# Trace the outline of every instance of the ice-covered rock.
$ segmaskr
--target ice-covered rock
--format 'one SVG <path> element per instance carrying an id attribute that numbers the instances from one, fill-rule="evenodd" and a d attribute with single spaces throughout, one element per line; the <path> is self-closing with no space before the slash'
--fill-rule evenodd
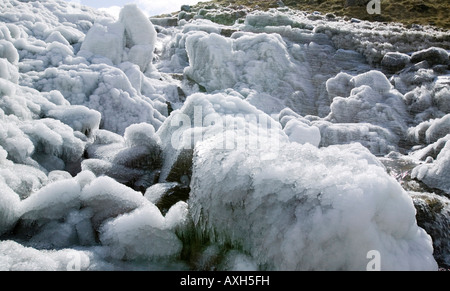
<path id="1" fill-rule="evenodd" d="M 157 183 L 146 189 L 144 196 L 145 198 L 156 205 L 164 215 L 170 210 L 172 206 L 181 201 L 187 201 L 189 197 L 190 190 L 188 185 L 184 185 L 180 183 L 174 182 L 168 182 L 166 183 Z"/>
<path id="2" fill-rule="evenodd" d="M 349 74 L 344 72 L 340 72 L 335 76 L 331 78 L 326 81 L 326 89 L 331 100 L 335 97 L 342 96 L 340 97 L 349 96 L 351 92 L 351 91 L 354 87 L 352 83 L 350 81 L 352 80 L 353 76 Z"/>
<path id="3" fill-rule="evenodd" d="M 164 217 L 155 205 L 147 201 L 147 203 L 130 213 L 122 215 L 104 224 L 100 230 L 100 239 L 104 245 L 110 246 L 113 249 L 110 255 L 114 258 L 130 260 L 137 259 L 149 259 L 173 257 L 177 256 L 181 252 L 182 244 L 176 235 L 174 229 L 177 224 L 175 220 L 168 223 L 168 217 L 174 215 L 178 223 L 182 223 L 186 218 L 186 204 L 178 210 L 176 205 L 170 210 L 174 212 L 177 211 L 176 215 L 172 213 Z"/>
<path id="4" fill-rule="evenodd" d="M 161 142 L 159 138 L 155 133 L 154 127 L 146 122 L 132 125 L 125 129 L 124 137 L 105 131 L 96 131 L 93 137 L 94 141 L 86 147 L 86 154 L 88 159 L 84 160 L 81 165 L 82 169 L 91 171 L 98 176 L 105 175 L 113 178 L 118 181 L 136 189 L 143 191 L 154 183 L 159 175 L 159 170 L 162 165 L 162 155 Z"/>
<path id="5" fill-rule="evenodd" d="M 429 128 L 425 131 L 425 136 L 427 143 L 431 143 L 438 140 L 438 139 L 443 137 L 450 133 L 450 114 L 448 114 L 443 117 L 435 120 L 431 120 L 431 124 Z"/>
<path id="6" fill-rule="evenodd" d="M 435 98 L 434 99 L 436 103 L 439 110 L 449 115 L 450 111 L 450 88 L 444 84 L 441 88 L 438 88 L 438 90 L 435 94 Z"/>
<path id="7" fill-rule="evenodd" d="M 64 217 L 68 213 L 70 209 L 79 209 L 80 205 L 80 196 L 81 190 L 79 184 L 74 180 L 62 180 L 50 184 L 45 187 L 41 188 L 38 192 L 34 193 L 23 201 L 20 206 L 21 212 L 21 219 L 26 220 L 35 221 L 44 219 L 49 220 L 56 220 Z"/>
<path id="8" fill-rule="evenodd" d="M 317 127 L 304 122 L 298 119 L 293 119 L 288 121 L 284 128 L 286 134 L 291 142 L 295 142 L 301 144 L 309 143 L 316 146 L 319 146 L 321 140 L 321 136 L 320 129 Z"/>
<path id="9" fill-rule="evenodd" d="M 408 192 L 412 198 L 417 210 L 417 221 L 420 226 L 427 230 L 427 231 L 433 239 L 434 255 L 439 264 L 443 266 L 450 266 L 450 262 L 449 258 L 450 252 L 450 245 L 449 234 L 450 224 L 448 218 L 450 211 L 450 200 L 446 197 L 432 193 L 414 192 Z"/>
<path id="10" fill-rule="evenodd" d="M 86 35 L 80 49 L 79 55 L 86 55 L 86 51 L 95 55 L 99 55 L 110 59 L 112 63 L 117 65 L 122 62 L 124 46 L 124 34 L 125 32 L 123 24 L 119 22 L 114 22 L 106 18 L 105 20 L 96 22 Z"/>
<path id="11" fill-rule="evenodd" d="M 18 208 L 20 200 L 19 196 L 5 183 L 2 176 L 0 179 L 1 192 L 0 190 L 0 208 L 1 212 L 0 217 L 0 236 L 7 232 L 11 230 L 20 217 L 20 213 Z"/>
<path id="12" fill-rule="evenodd" d="M 441 65 L 439 64 L 447 65 L 450 63 L 449 56 L 448 52 L 445 49 L 437 47 L 432 47 L 427 49 L 416 52 L 411 55 L 411 62 L 416 63 L 423 61 L 427 61 L 430 65 Z"/>
<path id="13" fill-rule="evenodd" d="M 123 25 L 125 29 L 125 47 L 130 49 L 128 50 L 127 55 L 128 60 L 138 65 L 143 73 L 147 70 L 153 59 L 153 52 L 155 47 L 156 37 L 156 31 L 152 23 L 138 7 L 136 4 L 128 4 L 123 7 L 119 16 L 119 20 Z"/>
<path id="14" fill-rule="evenodd" d="M 86 186 L 80 194 L 80 198 L 82 206 L 92 209 L 93 213 L 92 221 L 95 228 L 99 227 L 106 219 L 115 217 L 121 214 L 130 212 L 138 208 L 148 201 L 144 198 L 142 194 L 126 186 L 121 184 L 109 177 L 99 177 Z"/>
<path id="15" fill-rule="evenodd" d="M 360 74 L 354 77 L 350 80 L 350 84 L 352 84 L 354 88 L 364 86 L 368 86 L 381 94 L 389 92 L 393 87 L 385 75 L 379 71 L 373 70 L 366 73 Z"/>
<path id="16" fill-rule="evenodd" d="M 383 127 L 364 122 L 356 123 L 333 123 L 325 121 L 315 121 L 311 124 L 319 128 L 321 137 L 319 146 L 326 147 L 332 145 L 359 143 L 371 151 L 374 155 L 385 155 L 392 151 L 398 150 L 398 137 L 390 131 Z"/>
<path id="17" fill-rule="evenodd" d="M 278 122 L 273 118 L 241 98 L 223 93 L 209 94 L 198 93 L 189 96 L 182 107 L 172 113 L 164 124 L 157 132 L 163 144 L 163 165 L 161 171 L 160 182 L 180 182 L 191 175 L 192 153 L 197 143 L 212 136 L 219 136 L 222 140 L 221 148 L 233 148 L 240 147 L 250 149 L 254 148 L 277 147 L 280 141 L 286 141 L 288 138 Z M 243 141 L 239 137 L 244 137 Z"/>
<path id="18" fill-rule="evenodd" d="M 436 188 L 450 194 L 450 183 L 448 178 L 450 174 L 450 142 L 447 141 L 442 149 L 436 158 L 436 160 L 431 163 L 424 163 L 414 168 L 411 174 L 413 178 L 417 178 L 426 184 L 431 188 Z"/>
<path id="19" fill-rule="evenodd" d="M 149 98 L 142 96 L 133 86 L 125 73 L 120 69 L 103 64 L 98 65 L 80 66 L 66 66 L 48 69 L 40 74 L 40 80 L 32 84 L 37 90 L 49 92 L 55 90 L 60 91 L 67 100 L 73 105 L 82 105 L 102 113 L 101 117 L 100 128 L 123 134 L 125 129 L 130 125 L 134 123 L 148 122 L 156 128 L 160 126 L 165 116 L 155 108 L 167 107 L 158 100 L 153 101 Z"/>
<path id="20" fill-rule="evenodd" d="M 53 170 L 51 163 L 47 165 L 46 160 L 51 159 L 55 160 L 58 159 L 62 161 L 61 166 L 65 169 L 75 172 L 78 170 L 85 147 L 85 141 L 74 135 L 74 131 L 69 126 L 62 123 L 58 120 L 50 119 L 42 119 L 32 122 L 28 122 L 21 126 L 21 130 L 30 138 L 34 146 L 33 158 L 42 164 L 44 168 Z"/>
<path id="21" fill-rule="evenodd" d="M 89 109 L 86 107 L 73 105 L 75 106 L 61 106 L 51 110 L 48 113 L 48 117 L 56 119 L 70 126 L 74 130 L 82 133 L 87 136 L 90 136 L 93 131 L 99 129 L 101 118 L 101 114 L 97 111 Z"/>
<path id="22" fill-rule="evenodd" d="M 338 123 L 370 123 L 390 130 L 400 138 L 406 134 L 408 117 L 403 99 L 403 95 L 394 89 L 384 74 L 378 71 L 373 70 L 353 77 L 349 82 L 352 87 L 349 97 L 335 97 L 330 107 L 331 111 L 326 120 Z M 328 87 L 332 86 L 333 83 L 329 83 Z M 337 88 L 338 92 L 343 89 Z M 330 88 L 328 90 L 335 90 Z"/>
<path id="23" fill-rule="evenodd" d="M 185 74 L 202 86 L 209 92 L 233 88 L 246 96 L 251 89 L 257 92 L 277 96 L 278 102 L 285 102 L 278 110 L 286 107 L 286 99 L 298 91 L 303 93 L 301 99 L 313 94 L 312 84 L 304 81 L 311 79 L 307 66 L 299 66 L 291 56 L 283 39 L 277 34 L 262 34 L 242 33 L 236 34 L 230 39 L 214 33 L 197 32 L 187 37 L 186 46 L 190 66 L 185 69 Z M 291 103 L 298 108 L 302 108 L 297 103 L 303 100 L 294 100 Z M 265 111 L 270 114 L 275 112 Z M 302 81 L 300 76 L 305 77 Z M 299 98 L 295 96 L 290 99 Z"/>
<path id="24" fill-rule="evenodd" d="M 156 41 L 156 30 L 151 22 L 135 4 L 128 4 L 121 9 L 118 22 L 110 19 L 102 19 L 96 22 L 87 34 L 80 49 L 79 55 L 89 57 L 89 53 L 105 57 L 112 61 L 113 64 L 117 65 L 125 61 L 129 61 L 139 66 L 140 70 L 144 72 L 148 69 L 153 59 L 153 53 Z"/>
<path id="25" fill-rule="evenodd" d="M 409 55 L 401 53 L 395 52 L 390 52 L 386 54 L 385 54 L 381 62 L 382 67 L 388 71 L 394 73 L 399 71 L 406 67 L 406 66 L 410 61 L 411 57 Z"/>
<path id="26" fill-rule="evenodd" d="M 439 139 L 446 136 L 449 132 L 450 128 L 450 113 L 440 118 L 432 119 L 420 123 L 416 126 L 408 129 L 408 136 L 410 140 L 416 142 L 416 143 L 429 144 L 436 142 Z"/>
<path id="27" fill-rule="evenodd" d="M 70 270 L 77 271 L 86 270 L 90 267 L 91 259 L 90 253 L 71 249 L 67 249 L 54 251 L 42 251 L 30 247 L 26 247 L 16 242 L 10 240 L 0 241 L 0 270 L 5 271 L 66 271 Z"/>
<path id="28" fill-rule="evenodd" d="M 218 140 L 210 139 L 199 144 L 195 151 L 189 204 L 191 209 L 190 213 L 199 233 L 211 241 L 238 246 L 250 255 L 260 267 L 272 270 L 365 270 L 368 263 L 366 257 L 371 250 L 377 250 L 382 257 L 381 270 L 437 270 L 437 265 L 432 256 L 433 250 L 431 239 L 424 230 L 418 227 L 415 218 L 415 209 L 411 199 L 396 181 L 387 174 L 376 158 L 361 146 L 334 146 L 318 149 L 310 145 L 284 144 L 276 159 L 261 159 L 258 151 L 228 150 L 210 150 Z"/>

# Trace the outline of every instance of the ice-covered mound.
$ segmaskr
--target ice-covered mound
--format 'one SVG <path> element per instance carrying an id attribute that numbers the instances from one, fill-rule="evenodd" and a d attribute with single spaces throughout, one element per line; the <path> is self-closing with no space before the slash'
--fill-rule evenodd
<path id="1" fill-rule="evenodd" d="M 212 136 L 220 137 L 222 144 L 216 145 L 221 149 L 232 149 L 237 147 L 249 150 L 260 147 L 276 147 L 282 141 L 287 141 L 288 137 L 277 120 L 238 97 L 223 93 L 209 94 L 197 93 L 189 96 L 180 110 L 173 111 L 171 115 L 157 132 L 163 145 L 163 165 L 161 171 L 160 182 L 170 181 L 181 182 L 191 176 L 192 154 L 198 143 Z"/>
<path id="2" fill-rule="evenodd" d="M 45 186 L 22 201 L 8 200 L 10 209 L 16 209 L 15 213 L 2 212 L 2 233 L 6 230 L 3 224 L 9 221 L 12 225 L 17 224 L 14 231 L 16 237 L 26 241 L 25 245 L 39 249 L 60 249 L 81 246 L 92 249 L 93 255 L 101 257 L 88 262 L 84 268 L 95 268 L 95 265 L 104 260 L 165 259 L 171 258 L 175 261 L 181 250 L 182 244 L 175 232 L 176 228 L 184 224 L 187 216 L 187 205 L 183 202 L 177 203 L 163 216 L 158 208 L 141 194 L 123 185 L 108 177 L 102 177 L 96 178 L 91 172 L 83 171 L 74 178 L 66 177 Z M 29 258 L 31 264 L 34 257 L 38 257 L 39 252 L 34 249 L 35 255 Z M 45 265 L 39 268 L 54 268 L 49 265 Z"/>
<path id="3" fill-rule="evenodd" d="M 381 269 L 386 270 L 435 270 L 437 265 L 433 258 L 431 240 L 424 230 L 418 227 L 415 218 L 415 209 L 410 198 L 397 182 L 385 172 L 379 161 L 361 146 L 335 146 L 319 149 L 310 145 L 284 144 L 274 158 L 261 159 L 261 155 L 267 157 L 267 152 L 238 150 L 226 151 L 211 150 L 219 140 L 212 138 L 199 144 L 195 151 L 189 206 L 198 232 L 210 240 L 232 245 L 250 254 L 262 268 L 280 270 L 365 270 L 368 262 L 366 258 L 369 251 L 376 250 L 381 254 Z"/>
<path id="4" fill-rule="evenodd" d="M 416 167 L 412 172 L 412 176 L 422 181 L 430 187 L 439 189 L 446 192 L 446 193 L 450 193 L 450 183 L 449 179 L 450 171 L 450 142 L 447 141 L 444 146 L 440 151 L 436 158 L 436 160 L 430 163 L 425 163 Z"/>
<path id="5" fill-rule="evenodd" d="M 127 60 L 139 66 L 140 70 L 144 73 L 151 65 L 156 39 L 156 32 L 153 25 L 150 21 L 135 4 L 127 4 L 121 11 L 118 22 L 114 22 L 109 19 L 96 22 L 86 35 L 86 37 L 81 46 L 79 54 L 86 55 L 92 54 L 106 57 L 112 61 L 116 65 Z"/>
<path id="6" fill-rule="evenodd" d="M 159 137 L 155 135 L 155 129 L 151 124 L 145 123 L 141 123 L 131 125 L 125 129 L 124 137 L 104 130 L 96 131 L 94 135 L 94 141 L 86 147 L 86 158 L 81 165 L 81 169 L 91 171 L 98 176 L 105 175 L 133 188 L 141 190 L 143 192 L 155 182 L 158 178 L 162 162 L 162 146 Z"/>
<path id="7" fill-rule="evenodd" d="M 311 124 L 320 128 L 322 137 L 321 146 L 326 146 L 334 144 L 344 144 L 352 142 L 360 142 L 375 154 L 384 155 L 394 150 L 398 150 L 399 141 L 405 139 L 408 129 L 407 125 L 410 118 L 406 110 L 403 95 L 395 89 L 383 73 L 375 69 L 355 76 L 343 72 L 326 81 L 326 90 L 331 101 L 329 114 L 321 120 L 313 119 Z"/>
<path id="8" fill-rule="evenodd" d="M 299 74 L 306 78 L 310 78 L 306 70 L 295 66 L 289 55 L 284 42 L 278 34 L 236 34 L 230 39 L 216 34 L 196 33 L 186 38 L 186 48 L 191 65 L 186 69 L 185 74 L 206 88 L 208 92 L 243 86 L 247 89 L 263 92 L 273 95 L 289 95 L 296 91 L 301 90 L 311 94 L 312 89 L 298 81 Z"/>
<path id="9" fill-rule="evenodd" d="M 23 246 L 13 241 L 2 241 L 0 244 L 0 270 L 5 271 L 55 271 L 78 270 L 88 270 L 90 260 L 88 253 L 83 252 L 70 249 L 61 250 L 52 252 L 44 251 L 40 251 L 33 248 Z"/>
<path id="10" fill-rule="evenodd" d="M 159 127 L 168 114 L 166 100 L 163 95 L 176 93 L 176 86 L 160 80 L 157 75 L 154 80 L 145 76 L 143 72 L 157 74 L 152 67 L 153 53 L 156 41 L 156 32 L 151 22 L 133 5 L 127 6 L 120 20 L 116 22 L 112 17 L 93 10 L 83 10 L 73 4 L 56 1 L 48 1 L 32 3 L 15 1 L 4 7 L 5 15 L 2 25 L 1 56 L 2 72 L 1 91 L 6 95 L 12 95 L 18 90 L 13 86 L 5 85 L 9 82 L 17 83 L 20 78 L 20 85 L 36 89 L 41 92 L 59 91 L 64 97 L 64 104 L 82 105 L 102 113 L 100 127 L 123 134 L 125 128 L 134 123 L 147 122 Z M 22 14 L 13 15 L 14 10 L 20 10 Z M 37 21 L 35 26 L 30 19 Z M 33 10 L 42 12 L 33 14 Z M 137 18 L 138 12 L 141 17 Z"/>
<path id="11" fill-rule="evenodd" d="M 129 214 L 121 216 L 103 225 L 100 231 L 100 239 L 103 244 L 111 247 L 112 251 L 111 255 L 113 258 L 130 260 L 137 259 L 149 259 L 175 257 L 179 256 L 183 246 L 182 242 L 177 236 L 173 230 L 176 226 L 186 220 L 187 208 L 187 203 L 180 202 L 171 208 L 164 218 L 160 211 L 154 204 L 148 203 Z"/>

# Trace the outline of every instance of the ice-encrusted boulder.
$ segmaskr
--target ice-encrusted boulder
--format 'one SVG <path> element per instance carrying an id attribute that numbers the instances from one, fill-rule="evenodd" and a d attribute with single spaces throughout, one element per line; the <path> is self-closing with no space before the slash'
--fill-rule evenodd
<path id="1" fill-rule="evenodd" d="M 127 55 L 127 59 L 131 62 L 138 65 L 143 73 L 147 70 L 153 59 L 153 53 L 156 42 L 156 31 L 152 23 L 144 13 L 138 8 L 136 4 L 127 4 L 122 9 L 119 16 L 119 21 L 124 25 L 125 31 L 125 48 L 128 48 Z"/>
<path id="2" fill-rule="evenodd" d="M 100 128 L 122 134 L 126 128 L 134 123 L 139 123 L 144 122 L 151 123 L 156 129 L 160 126 L 165 117 L 158 109 L 162 111 L 167 110 L 167 105 L 159 100 L 152 100 L 141 93 L 141 88 L 136 89 L 132 83 L 132 70 L 126 70 L 130 77 L 121 69 L 104 64 L 79 65 L 75 66 L 61 66 L 57 68 L 49 68 L 38 74 L 41 79 L 30 85 L 40 91 L 49 92 L 58 90 L 68 102 L 73 105 L 82 105 L 101 113 Z M 142 80 L 138 83 L 143 83 Z"/>
<path id="3" fill-rule="evenodd" d="M 154 19 L 155 26 L 133 5 L 126 5 L 118 19 L 79 4 L 58 0 L 37 1 L 0 1 L 0 270 L 22 270 L 209 269 L 222 270 L 303 269 L 365 269 L 369 247 L 380 252 L 382 269 L 405 269 L 434 268 L 428 237 L 414 225 L 413 211 L 393 178 L 389 178 L 372 154 L 384 155 L 390 151 L 412 152 L 414 178 L 410 184 L 442 192 L 446 189 L 449 98 L 447 67 L 442 49 L 419 51 L 433 46 L 448 49 L 447 33 L 426 28 L 418 32 L 393 24 L 346 21 L 338 17 L 305 13 L 286 8 L 263 11 L 204 4 L 186 9 L 173 18 Z M 448 203 L 428 193 L 420 193 L 417 221 L 433 237 L 437 263 L 447 264 Z M 386 56 L 397 56 L 400 61 L 416 50 L 415 58 L 401 71 L 385 71 L 394 74 L 389 80 L 371 69 L 395 66 Z M 409 126 L 409 139 L 405 144 L 402 135 Z M 395 153 L 384 158 L 393 159 Z"/>
<path id="4" fill-rule="evenodd" d="M 139 123 L 127 127 L 123 137 L 106 131 L 97 131 L 94 136 L 94 142 L 87 146 L 86 151 L 88 159 L 82 162 L 81 169 L 91 171 L 98 176 L 102 175 L 106 175 L 137 190 L 145 191 L 145 189 L 153 184 L 159 175 L 159 170 L 162 165 L 162 147 L 160 139 L 155 133 L 154 127 L 150 124 L 146 123 Z"/>
<path id="5" fill-rule="evenodd" d="M 20 216 L 20 213 L 18 208 L 20 200 L 19 196 L 9 187 L 5 180 L 4 175 L 0 175 L 0 187 L 1 185 L 0 195 L 1 199 L 0 200 L 0 235 L 2 235 L 8 231 L 10 231 L 18 220 Z M 7 152 L 0 147 L 0 170 L 5 166 Z"/>
<path id="6" fill-rule="evenodd" d="M 139 66 L 140 70 L 144 72 L 148 69 L 153 59 L 153 53 L 156 41 L 156 32 L 152 23 L 135 4 L 126 4 L 120 12 L 119 21 L 113 21 L 110 19 L 102 19 L 94 24 L 87 34 L 85 39 L 81 47 L 79 55 L 86 56 L 90 54 L 103 56 L 111 60 L 113 64 L 117 65 L 124 61 L 129 61 Z"/>
<path id="7" fill-rule="evenodd" d="M 445 49 L 437 47 L 432 47 L 427 49 L 416 52 L 411 55 L 411 62 L 413 63 L 417 63 L 422 61 L 426 61 L 431 65 L 447 65 L 450 63 L 449 56 L 448 52 Z"/>
<path id="8" fill-rule="evenodd" d="M 113 21 L 109 19 L 106 19 L 101 21 L 97 21 L 87 34 L 81 46 L 79 55 L 83 55 L 89 52 L 94 55 L 99 55 L 107 58 L 111 60 L 113 64 L 118 64 L 122 61 L 124 46 L 124 28 L 122 23 Z"/>
<path id="9" fill-rule="evenodd" d="M 258 93 L 263 96 L 252 103 L 269 114 L 277 112 L 287 106 L 288 102 L 300 110 L 303 99 L 314 94 L 312 85 L 307 81 L 311 79 L 307 65 L 300 66 L 288 51 L 287 45 L 280 35 L 264 33 L 260 34 L 246 33 L 235 33 L 230 39 L 215 33 L 196 32 L 186 37 L 186 49 L 189 61 L 189 67 L 185 68 L 184 74 L 205 88 L 207 92 L 212 92 L 232 88 L 248 98 L 258 98 Z M 264 100 L 273 99 L 275 95 L 278 103 L 275 109 L 264 106 Z"/>
<path id="10" fill-rule="evenodd" d="M 0 241 L 0 270 L 5 271 L 57 271 L 80 270 L 87 270 L 89 269 L 92 257 L 90 256 L 89 252 L 78 251 L 73 249 L 66 249 L 50 251 L 46 250 L 40 250 L 30 247 L 26 247 L 12 240 Z"/>
<path id="11" fill-rule="evenodd" d="M 408 55 L 403 53 L 395 52 L 390 52 L 385 54 L 381 62 L 381 66 L 388 71 L 392 73 L 394 73 L 399 71 L 406 67 L 406 66 L 410 61 L 411 57 Z"/>
<path id="12" fill-rule="evenodd" d="M 384 155 L 392 151 L 397 150 L 398 137 L 386 128 L 368 123 L 360 122 L 362 123 L 333 123 L 326 121 L 315 121 L 311 124 L 319 128 L 321 137 L 320 146 L 325 147 L 332 145 L 354 143 L 356 142 L 361 144 L 365 147 L 370 150 L 370 152 L 376 155 Z"/>
<path id="13" fill-rule="evenodd" d="M 341 97 L 345 96 L 349 96 L 354 86 L 351 82 L 353 76 L 349 74 L 344 72 L 340 72 L 335 76 L 331 78 L 326 81 L 326 89 L 330 99 L 332 100 L 335 97 L 341 96 Z"/>
<path id="14" fill-rule="evenodd" d="M 408 129 L 408 136 L 410 140 L 416 142 L 416 143 L 429 144 L 436 142 L 437 140 L 446 136 L 450 131 L 450 113 L 440 118 L 432 119 L 420 123 L 416 126 Z"/>
<path id="15" fill-rule="evenodd" d="M 100 230 L 100 239 L 104 245 L 112 247 L 111 257 L 130 260 L 137 259 L 158 259 L 170 257 L 175 257 L 179 255 L 183 247 L 182 243 L 176 235 L 174 231 L 176 226 L 183 223 L 186 219 L 187 209 L 187 203 L 180 202 L 171 208 L 164 218 L 161 213 L 155 205 L 149 202 L 130 213 L 118 217 L 104 224 Z"/>
<path id="16" fill-rule="evenodd" d="M 283 127 L 283 129 L 286 134 L 291 142 L 301 143 L 299 144 L 309 143 L 315 146 L 319 146 L 321 139 L 321 135 L 319 127 L 313 126 L 311 122 L 305 118 L 288 108 L 284 108 L 277 117 Z"/>
<path id="17" fill-rule="evenodd" d="M 99 177 L 91 182 L 90 184 L 85 187 L 80 195 L 80 199 L 83 206 L 84 207 L 92 209 L 93 213 L 92 222 L 95 228 L 99 227 L 103 222 L 109 218 L 113 218 L 122 214 L 130 212 L 136 209 L 145 203 L 146 199 L 138 192 L 121 184 L 109 177 Z"/>
<path id="18" fill-rule="evenodd" d="M 446 141 L 445 145 L 437 156 L 435 161 L 431 163 L 425 163 L 418 166 L 414 168 L 411 174 L 413 178 L 417 178 L 432 188 L 436 188 L 441 190 L 449 194 L 450 192 L 450 182 L 448 178 L 450 175 L 450 142 Z"/>
<path id="19" fill-rule="evenodd" d="M 365 270 L 368 264 L 367 256 L 371 250 L 377 250 L 381 256 L 381 270 L 437 270 L 437 265 L 432 255 L 433 251 L 431 239 L 424 230 L 418 227 L 415 218 L 415 209 L 411 199 L 396 181 L 387 174 L 376 158 L 360 145 L 335 146 L 319 149 L 311 145 L 285 144 L 271 157 L 268 151 L 212 150 L 219 140 L 212 138 L 199 144 L 195 149 L 190 199 L 190 213 L 199 233 L 211 241 L 238 247 L 249 254 L 261 268 L 271 270 Z"/>
<path id="20" fill-rule="evenodd" d="M 160 182 L 180 182 L 191 175 L 192 155 L 197 143 L 212 136 L 216 136 L 222 139 L 222 145 L 216 145 L 222 148 L 231 148 L 240 147 L 250 149 L 260 147 L 278 146 L 278 142 L 289 140 L 286 134 L 282 129 L 280 123 L 269 115 L 256 108 L 248 102 L 238 97 L 224 93 L 209 94 L 197 93 L 189 96 L 182 107 L 171 114 L 166 121 L 156 133 L 161 139 L 163 152 L 163 164 L 160 177 Z M 239 137 L 245 137 L 243 142 Z"/>
<path id="21" fill-rule="evenodd" d="M 331 92 L 344 92 L 348 91 L 348 84 L 352 88 L 348 97 L 334 97 L 330 107 L 331 111 L 325 120 L 337 123 L 369 123 L 380 126 L 391 131 L 399 137 L 405 135 L 407 128 L 406 123 L 408 117 L 402 94 L 395 90 L 384 74 L 374 70 L 355 76 L 348 80 L 349 76 L 341 75 L 340 79 L 345 78 L 349 81 L 345 88 L 333 88 L 333 82 L 327 82 L 327 89 Z"/>

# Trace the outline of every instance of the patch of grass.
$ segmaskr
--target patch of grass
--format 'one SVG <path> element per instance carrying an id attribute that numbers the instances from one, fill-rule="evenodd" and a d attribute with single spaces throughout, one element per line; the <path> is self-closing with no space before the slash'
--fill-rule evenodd
<path id="1" fill-rule="evenodd" d="M 385 22 L 389 22 L 393 21 L 402 23 L 407 26 L 412 26 L 413 24 L 426 25 L 431 25 L 445 30 L 450 29 L 450 0 L 441 1 L 431 0 L 381 0 L 381 14 L 368 14 L 366 8 L 365 4 L 357 6 L 346 6 L 347 0 L 284 0 L 283 2 L 287 7 L 310 12 L 317 11 L 324 13 L 331 13 L 342 17 L 357 18 L 363 20 Z M 219 4 L 223 6 L 231 5 L 236 6 L 242 5 L 251 8 L 255 8 L 257 4 L 260 10 L 279 7 L 277 0 L 214 0 L 210 2 Z M 359 2 L 370 2 L 368 0 Z"/>

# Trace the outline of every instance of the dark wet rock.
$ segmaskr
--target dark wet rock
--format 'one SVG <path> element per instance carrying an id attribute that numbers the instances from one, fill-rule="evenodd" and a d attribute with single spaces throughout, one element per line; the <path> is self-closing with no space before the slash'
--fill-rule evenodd
<path id="1" fill-rule="evenodd" d="M 433 240 L 434 256 L 440 267 L 444 267 L 446 268 L 450 267 L 450 200 L 445 197 L 431 193 L 425 193 L 409 192 L 409 193 L 413 200 L 417 212 L 416 217 L 418 225 L 424 229 L 431 236 Z"/>
<path id="2" fill-rule="evenodd" d="M 413 63 L 417 63 L 423 61 L 427 61 L 431 66 L 436 65 L 447 65 L 450 63 L 449 60 L 449 55 L 447 51 L 445 49 L 436 47 L 433 47 L 413 53 L 411 57 L 411 62 Z"/>
<path id="3" fill-rule="evenodd" d="M 189 186 L 180 183 L 172 182 L 167 183 L 158 183 L 153 185 L 146 190 L 144 195 L 147 199 L 153 203 L 159 208 L 164 216 L 170 208 L 177 203 L 181 201 L 186 202 L 189 198 L 190 189 Z"/>
<path id="4" fill-rule="evenodd" d="M 408 63 L 410 63 L 410 58 L 411 57 L 406 54 L 395 52 L 390 52 L 386 54 L 385 54 L 381 62 L 381 64 L 382 68 L 389 72 L 394 73 L 399 71 L 405 68 Z"/>
<path id="5" fill-rule="evenodd" d="M 183 11 L 190 12 L 191 10 L 191 6 L 189 5 L 182 5 L 181 7 L 181 11 Z"/>

